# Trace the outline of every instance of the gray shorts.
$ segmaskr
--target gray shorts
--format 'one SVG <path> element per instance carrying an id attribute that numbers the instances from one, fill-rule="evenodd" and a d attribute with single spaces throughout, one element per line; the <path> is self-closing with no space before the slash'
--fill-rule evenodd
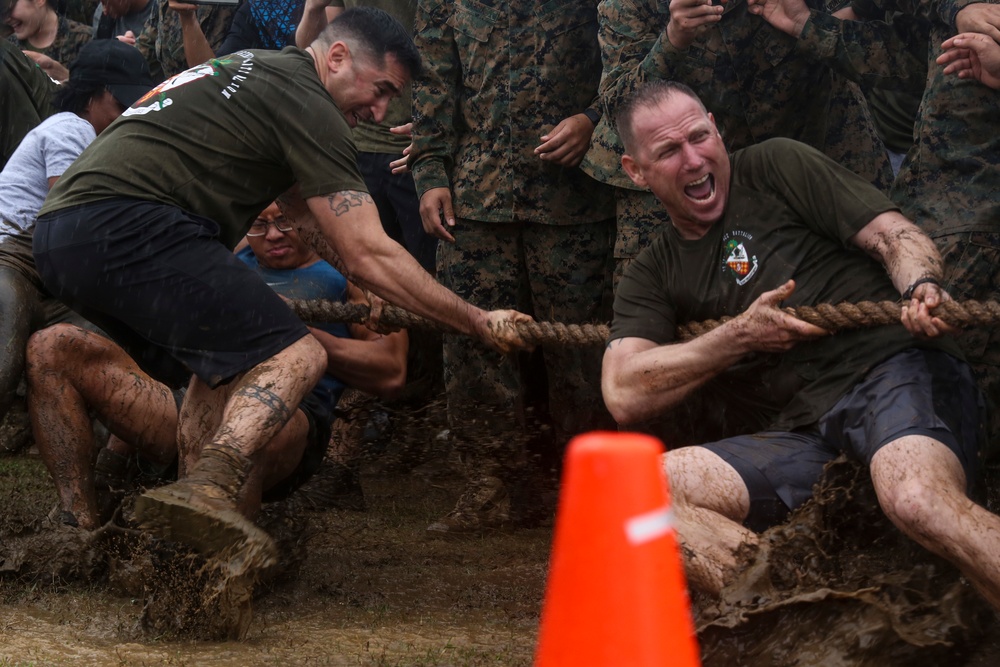
<path id="1" fill-rule="evenodd" d="M 939 441 L 955 453 L 966 474 L 967 486 L 971 486 L 978 472 L 978 449 L 984 434 L 983 399 L 967 364 L 943 352 L 932 350 L 910 349 L 892 356 L 874 368 L 846 394 L 812 427 L 792 432 L 765 432 L 738 436 L 702 445 L 722 458 L 740 474 L 750 493 L 750 511 L 744 525 L 759 532 L 783 521 L 789 513 L 811 498 L 814 484 L 820 479 L 824 466 L 842 453 L 851 459 L 869 464 L 877 451 L 887 444 L 905 436 L 920 435 Z"/>

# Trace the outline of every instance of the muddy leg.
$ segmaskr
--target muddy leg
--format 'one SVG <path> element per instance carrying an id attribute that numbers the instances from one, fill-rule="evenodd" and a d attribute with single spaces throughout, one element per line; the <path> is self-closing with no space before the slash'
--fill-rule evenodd
<path id="1" fill-rule="evenodd" d="M 60 324 L 38 332 L 30 338 L 27 353 L 29 409 L 37 447 L 55 483 L 63 509 L 72 513 L 81 527 L 91 529 L 97 526 L 98 520 L 93 478 L 93 460 L 96 450 L 88 409 L 94 410 L 111 432 L 135 446 L 140 451 L 149 450 L 154 458 L 163 459 L 173 451 L 177 417 L 175 402 L 168 388 L 146 376 L 123 350 L 107 339 L 72 325 Z"/>
<path id="2" fill-rule="evenodd" d="M 693 446 L 673 450 L 664 455 L 664 467 L 669 480 L 679 539 L 687 576 L 692 587 L 717 596 L 740 567 L 735 555 L 743 545 L 758 543 L 757 535 L 740 524 L 749 514 L 750 504 L 749 493 L 740 475 L 718 455 L 701 447 Z"/>
<path id="3" fill-rule="evenodd" d="M 220 425 L 197 457 L 185 456 L 193 464 L 186 466 L 187 475 L 177 483 L 147 492 L 136 501 L 136 516 L 145 527 L 163 537 L 186 543 L 205 553 L 217 553 L 231 547 L 237 547 L 245 559 L 265 565 L 275 561 L 274 543 L 238 511 L 240 507 L 255 507 L 260 497 L 249 498 L 249 493 L 259 493 L 259 484 L 246 485 L 253 475 L 267 474 L 265 470 L 253 471 L 254 463 L 265 447 L 292 417 L 298 404 L 325 371 L 326 355 L 321 345 L 311 336 L 305 336 L 235 380 L 230 389 L 210 391 L 198 381 L 193 381 L 182 410 L 185 415 L 207 416 L 219 395 L 230 394 L 224 405 Z M 200 427 L 180 426 L 189 439 L 184 446 L 199 442 L 199 429 L 209 422 L 205 420 Z"/>
<path id="4" fill-rule="evenodd" d="M 932 552 L 953 562 L 992 605 L 1000 611 L 1000 518 L 967 498 L 965 474 L 955 454 L 941 443 L 928 437 L 906 436 L 881 448 L 872 459 L 871 468 L 872 479 L 883 511 L 901 531 Z"/>
<path id="5" fill-rule="evenodd" d="M 19 272 L 8 267 L 0 267 L 0 340 L 3 346 L 0 350 L 0 419 L 6 414 L 15 398 L 16 390 L 24 370 L 26 344 L 33 329 L 39 325 L 40 313 L 40 295 L 36 287 Z"/>

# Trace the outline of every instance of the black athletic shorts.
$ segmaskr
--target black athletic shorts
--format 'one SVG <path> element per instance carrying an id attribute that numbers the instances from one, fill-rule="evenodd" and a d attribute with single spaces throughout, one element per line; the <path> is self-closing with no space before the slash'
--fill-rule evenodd
<path id="1" fill-rule="evenodd" d="M 38 273 L 51 293 L 104 330 L 151 376 L 173 387 L 184 385 L 192 373 L 213 388 L 248 370 L 307 335 L 308 329 L 281 299 L 253 270 L 235 257 L 219 240 L 217 223 L 166 204 L 117 197 L 40 216 L 34 235 L 34 255 Z"/>
<path id="2" fill-rule="evenodd" d="M 735 468 L 748 488 L 751 508 L 744 525 L 758 532 L 783 521 L 789 513 L 811 497 L 814 484 L 820 479 L 824 466 L 842 453 L 852 459 L 869 464 L 877 451 L 890 442 L 909 435 L 927 436 L 941 442 L 954 452 L 965 471 L 967 487 L 971 487 L 978 472 L 978 447 L 984 435 L 983 399 L 967 364 L 941 351 L 911 349 L 894 355 L 874 368 L 829 410 L 813 428 L 792 432 L 767 432 L 738 436 L 703 445 Z"/>

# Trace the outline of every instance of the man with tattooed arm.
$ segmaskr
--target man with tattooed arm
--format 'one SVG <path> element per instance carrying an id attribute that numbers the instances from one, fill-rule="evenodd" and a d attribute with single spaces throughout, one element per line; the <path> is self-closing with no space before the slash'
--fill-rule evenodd
<path id="1" fill-rule="evenodd" d="M 62 177 L 41 211 L 34 242 L 35 259 L 46 288 L 110 334 L 150 376 L 175 387 L 193 375 L 178 417 L 179 447 L 203 452 L 182 480 L 139 497 L 136 517 L 152 531 L 210 553 L 232 546 L 256 544 L 268 563 L 275 553 L 271 541 L 236 511 L 236 499 L 249 476 L 253 454 L 281 429 L 326 369 L 326 352 L 304 325 L 262 279 L 230 253 L 261 209 L 284 192 L 302 237 L 323 257 L 342 267 L 347 278 L 401 306 L 507 350 L 521 342 L 512 323 L 528 317 L 511 311 L 485 312 L 466 303 L 442 287 L 382 231 L 375 206 L 358 171 L 350 130 L 359 120 L 381 120 L 387 104 L 422 67 L 408 31 L 379 9 L 358 8 L 342 13 L 306 50 L 244 51 L 205 63 L 168 80 L 126 111 Z"/>
<path id="2" fill-rule="evenodd" d="M 638 186 L 649 187 L 668 211 L 672 225 L 627 269 L 616 295 L 612 331 L 604 359 L 601 389 L 612 414 L 620 424 L 638 423 L 686 400 L 696 390 L 711 392 L 719 413 L 735 404 L 753 404 L 762 425 L 756 432 L 671 450 L 664 458 L 690 583 L 716 595 L 739 573 L 738 551 L 745 545 L 758 545 L 757 533 L 779 522 L 809 498 L 825 464 L 842 453 L 868 465 L 881 508 L 901 531 L 934 553 L 953 562 L 994 607 L 1000 607 L 1000 518 L 972 502 L 966 493 L 977 472 L 977 451 L 982 439 L 982 397 L 945 324 L 930 311 L 949 296 L 940 286 L 943 265 L 933 242 L 874 187 L 809 146 L 787 139 L 772 139 L 728 155 L 713 118 L 690 88 L 663 80 L 643 87 L 619 112 L 618 128 L 624 144 L 623 168 Z M 830 334 L 787 313 L 779 307 L 897 299 L 903 294 L 901 324 Z M 733 317 L 704 336 L 678 343 L 676 325 L 725 316 Z"/>

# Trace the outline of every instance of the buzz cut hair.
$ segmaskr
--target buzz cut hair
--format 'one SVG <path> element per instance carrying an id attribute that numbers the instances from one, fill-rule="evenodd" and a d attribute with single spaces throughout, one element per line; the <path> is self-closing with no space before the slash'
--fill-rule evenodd
<path id="1" fill-rule="evenodd" d="M 326 26 L 312 43 L 318 47 L 318 51 L 326 52 L 330 46 L 339 41 L 346 43 L 353 56 L 372 64 L 383 65 L 388 55 L 392 55 L 407 72 L 411 80 L 422 74 L 423 69 L 420 55 L 411 35 L 400 22 L 383 10 L 368 6 L 357 6 L 345 10 Z"/>
<path id="2" fill-rule="evenodd" d="M 685 84 L 670 80 L 653 80 L 644 84 L 631 94 L 619 108 L 615 116 L 615 125 L 626 154 L 632 154 L 638 143 L 634 133 L 634 119 L 638 111 L 642 109 L 655 107 L 673 96 L 678 94 L 688 96 L 696 102 L 703 112 L 708 113 L 703 103 L 694 91 Z"/>

